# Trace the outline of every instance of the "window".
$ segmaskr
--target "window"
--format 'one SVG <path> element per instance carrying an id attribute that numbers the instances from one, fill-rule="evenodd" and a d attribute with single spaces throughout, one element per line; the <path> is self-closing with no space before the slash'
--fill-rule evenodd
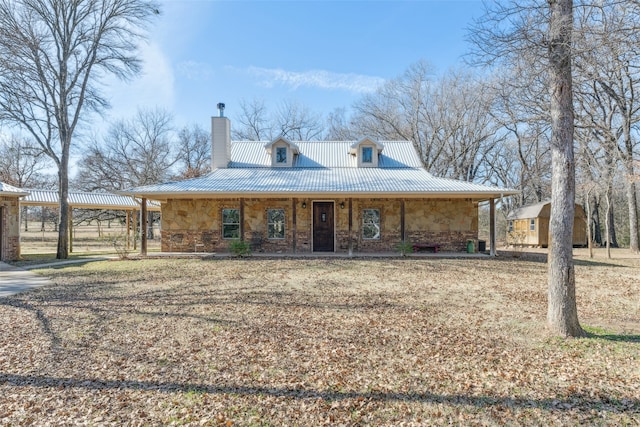
<path id="1" fill-rule="evenodd" d="M 513 220 L 510 220 L 508 224 L 508 231 L 511 232 L 512 232 L 514 228 L 513 225 Z"/>
<path id="2" fill-rule="evenodd" d="M 285 147 L 277 147 L 276 150 L 276 163 L 287 163 L 287 148 Z"/>
<path id="3" fill-rule="evenodd" d="M 380 240 L 380 213 L 379 209 L 363 209 L 363 239 L 372 240 Z"/>
<path id="4" fill-rule="evenodd" d="M 362 147 L 362 163 L 372 163 L 373 161 L 373 148 L 371 147 Z"/>
<path id="5" fill-rule="evenodd" d="M 268 239 L 285 239 L 285 213 L 284 209 L 267 209 L 267 217 Z"/>
<path id="6" fill-rule="evenodd" d="M 535 231 L 535 219 L 531 219 L 530 222 L 530 231 Z"/>
<path id="7" fill-rule="evenodd" d="M 240 238 L 240 226 L 239 209 L 222 209 L 222 235 L 223 239 L 236 239 Z"/>

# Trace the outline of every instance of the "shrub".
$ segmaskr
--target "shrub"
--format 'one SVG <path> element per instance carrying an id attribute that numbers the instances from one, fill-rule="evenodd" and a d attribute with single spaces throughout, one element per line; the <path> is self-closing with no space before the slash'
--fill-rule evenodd
<path id="1" fill-rule="evenodd" d="M 239 257 L 247 256 L 251 255 L 251 251 L 249 243 L 245 241 L 237 239 L 239 240 L 234 240 L 229 244 L 229 248 L 230 252 Z"/>
<path id="2" fill-rule="evenodd" d="M 406 256 L 407 253 L 412 253 L 413 251 L 413 247 L 412 243 L 406 241 L 402 241 L 404 242 L 399 243 L 395 246 L 395 250 L 401 254 L 402 256 Z"/>

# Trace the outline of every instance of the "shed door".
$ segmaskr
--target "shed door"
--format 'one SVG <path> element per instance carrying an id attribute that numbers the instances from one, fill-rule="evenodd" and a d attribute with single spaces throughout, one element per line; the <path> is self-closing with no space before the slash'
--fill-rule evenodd
<path id="1" fill-rule="evenodd" d="M 334 252 L 334 202 L 315 202 L 313 205 L 313 252 Z"/>

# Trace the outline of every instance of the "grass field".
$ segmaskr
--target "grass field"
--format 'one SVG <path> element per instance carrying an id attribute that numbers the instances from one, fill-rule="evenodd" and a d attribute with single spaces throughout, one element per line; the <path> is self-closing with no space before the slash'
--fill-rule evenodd
<path id="1" fill-rule="evenodd" d="M 126 233 L 126 228 L 114 221 L 111 226 L 104 225 L 100 227 L 94 224 L 74 226 L 73 241 L 73 252 L 85 254 L 98 253 L 115 253 L 112 241 L 116 237 L 124 241 Z M 40 224 L 35 222 L 30 222 L 26 232 L 23 227 L 20 232 L 21 242 L 21 251 L 22 255 L 44 254 L 50 253 L 55 254 L 57 249 L 58 232 L 53 229 L 49 223 L 43 232 Z M 160 232 L 157 225 L 154 230 L 157 238 L 148 240 L 148 251 L 160 251 Z M 130 247 L 133 251 L 133 241 L 130 241 Z M 139 251 L 139 241 L 137 247 Z"/>
<path id="2" fill-rule="evenodd" d="M 251 426 L 316 425 L 640 425 L 640 260 L 637 256 L 590 260 L 578 256 L 576 270 L 579 316 L 590 338 L 562 340 L 549 336 L 545 327 L 546 303 L 546 264 L 521 258 L 478 259 L 222 259 L 206 261 L 166 259 L 99 262 L 78 266 L 40 270 L 57 284 L 0 301 L 0 425 L 247 425 Z"/>

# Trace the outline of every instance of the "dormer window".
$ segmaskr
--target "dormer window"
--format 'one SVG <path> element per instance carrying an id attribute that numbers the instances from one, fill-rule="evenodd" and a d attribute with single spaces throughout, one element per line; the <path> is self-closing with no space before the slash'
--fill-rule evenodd
<path id="1" fill-rule="evenodd" d="M 299 149 L 297 145 L 289 141 L 283 137 L 279 137 L 264 146 L 271 159 L 271 167 L 293 167 L 294 156 L 299 153 Z"/>
<path id="2" fill-rule="evenodd" d="M 373 148 L 371 147 L 362 147 L 361 151 L 362 155 L 361 159 L 362 163 L 369 163 L 369 164 L 373 162 Z"/>
<path id="3" fill-rule="evenodd" d="M 350 154 L 354 155 L 357 159 L 357 167 L 378 167 L 379 156 L 384 147 L 382 144 L 370 138 L 364 138 L 350 146 Z"/>
<path id="4" fill-rule="evenodd" d="M 277 147 L 276 150 L 276 163 L 282 164 L 286 164 L 287 162 L 287 147 Z"/>

